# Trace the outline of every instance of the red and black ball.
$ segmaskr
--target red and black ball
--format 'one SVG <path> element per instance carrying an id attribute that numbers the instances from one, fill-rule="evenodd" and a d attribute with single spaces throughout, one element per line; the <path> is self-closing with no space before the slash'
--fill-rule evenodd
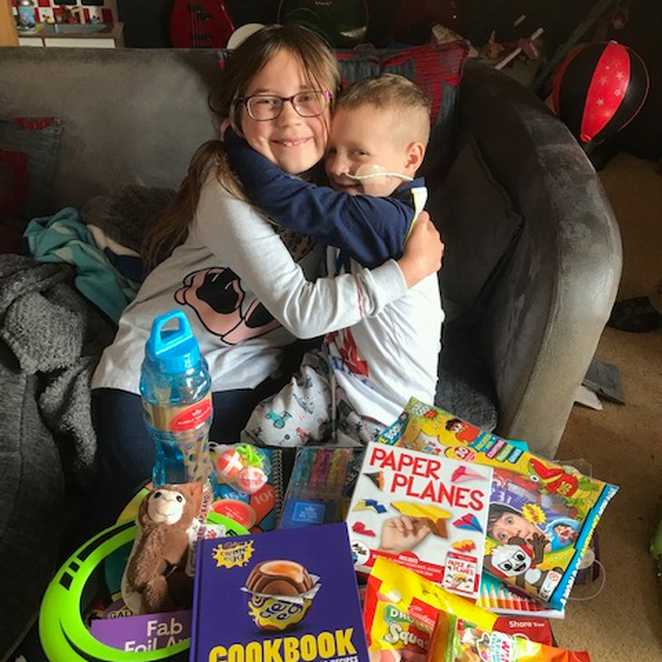
<path id="1" fill-rule="evenodd" d="M 554 75 L 550 100 L 552 108 L 579 142 L 586 148 L 593 147 L 606 141 L 627 125 L 638 114 L 646 99 L 650 87 L 648 71 L 642 59 L 632 49 L 613 41 L 608 42 L 587 44 L 574 48 L 561 64 Z"/>

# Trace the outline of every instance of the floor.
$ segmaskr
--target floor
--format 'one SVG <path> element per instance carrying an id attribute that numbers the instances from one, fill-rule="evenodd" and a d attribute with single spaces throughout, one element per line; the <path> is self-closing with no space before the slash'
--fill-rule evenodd
<path id="1" fill-rule="evenodd" d="M 626 398 L 626 406 L 605 403 L 602 412 L 576 405 L 571 414 L 557 457 L 568 460 L 582 458 L 591 464 L 593 476 L 620 485 L 620 491 L 610 503 L 600 524 L 600 557 L 606 571 L 604 587 L 600 581 L 574 589 L 563 621 L 554 621 L 553 628 L 560 645 L 577 650 L 589 650 L 593 662 L 658 662 L 662 660 L 662 591 L 658 585 L 654 564 L 648 552 L 649 541 L 657 522 L 662 515 L 662 330 L 643 334 L 632 334 L 606 328 L 596 354 L 603 360 L 615 364 L 620 370 Z M 651 289 L 662 276 L 662 177 L 656 165 L 620 154 L 600 173 L 621 226 L 625 260 L 619 298 L 640 295 Z"/>
<path id="2" fill-rule="evenodd" d="M 562 459 L 585 458 L 592 466 L 593 476 L 620 485 L 620 490 L 608 507 L 599 526 L 600 553 L 606 580 L 600 594 L 601 581 L 575 589 L 564 621 L 554 623 L 554 631 L 560 644 L 570 648 L 589 651 L 594 662 L 652 662 L 662 660 L 662 591 L 656 577 L 655 566 L 648 552 L 651 536 L 662 512 L 662 330 L 641 334 L 628 333 L 606 328 L 596 354 L 600 359 L 614 364 L 619 368 L 626 398 L 626 406 L 603 402 L 604 410 L 598 411 L 575 405 L 557 456 Z M 662 276 L 662 174 L 656 164 L 622 154 L 611 161 L 600 174 L 619 221 L 624 246 L 624 265 L 618 299 L 645 294 Z"/>

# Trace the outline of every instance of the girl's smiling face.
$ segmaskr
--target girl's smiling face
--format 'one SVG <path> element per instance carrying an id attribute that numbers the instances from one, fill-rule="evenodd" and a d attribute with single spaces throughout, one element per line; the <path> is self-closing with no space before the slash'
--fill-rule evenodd
<path id="1" fill-rule="evenodd" d="M 325 152 L 330 122 L 330 109 L 328 105 L 321 115 L 314 117 L 302 117 L 296 111 L 291 102 L 285 102 L 279 116 L 273 120 L 257 121 L 249 116 L 245 106 L 242 110 L 241 121 L 242 133 L 251 147 L 285 171 L 291 174 L 301 174 L 319 162 Z M 305 90 L 318 89 L 310 79 L 299 61 L 288 51 L 283 49 L 278 52 L 252 79 L 245 92 L 245 98 L 259 93 L 287 98 Z"/>

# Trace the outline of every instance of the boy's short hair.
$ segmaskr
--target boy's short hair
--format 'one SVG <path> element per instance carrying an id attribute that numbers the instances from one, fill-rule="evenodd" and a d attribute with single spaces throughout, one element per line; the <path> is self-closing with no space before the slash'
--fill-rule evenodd
<path id="1" fill-rule="evenodd" d="M 417 132 L 416 139 L 427 145 L 430 132 L 430 123 L 431 101 L 419 86 L 405 77 L 397 74 L 382 74 L 384 75 L 359 80 L 351 84 L 340 93 L 337 101 L 336 108 L 352 109 L 367 105 L 372 105 L 381 110 L 403 111 L 407 120 L 400 124 L 405 129 Z"/>

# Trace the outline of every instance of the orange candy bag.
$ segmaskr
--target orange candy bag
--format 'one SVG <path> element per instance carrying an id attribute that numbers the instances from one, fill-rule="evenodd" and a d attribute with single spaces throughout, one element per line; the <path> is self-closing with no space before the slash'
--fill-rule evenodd
<path id="1" fill-rule="evenodd" d="M 433 659 L 437 662 L 591 662 L 587 652 L 574 652 L 530 641 L 524 637 L 512 636 L 498 632 L 486 632 L 460 618 L 456 618 L 451 628 L 450 641 L 435 640 Z"/>

